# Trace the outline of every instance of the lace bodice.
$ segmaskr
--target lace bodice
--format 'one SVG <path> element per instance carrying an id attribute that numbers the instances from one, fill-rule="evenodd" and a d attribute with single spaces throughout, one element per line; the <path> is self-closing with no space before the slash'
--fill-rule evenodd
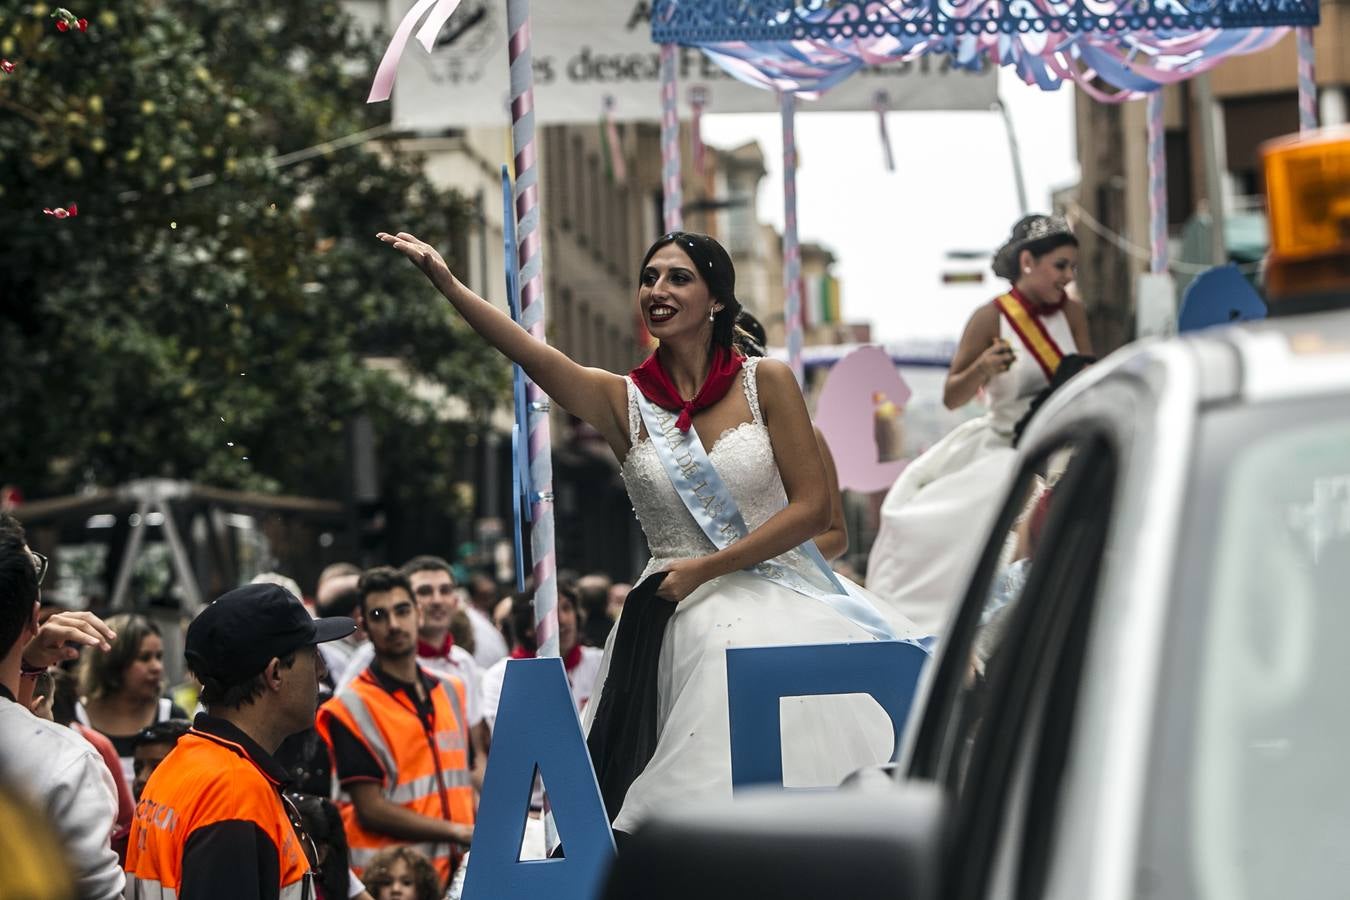
<path id="1" fill-rule="evenodd" d="M 1031 400 L 1049 383 L 1033 355 L 1004 316 L 999 314 L 1000 336 L 1012 344 L 1016 355 L 1014 363 L 1009 370 L 994 377 L 987 386 L 986 395 L 991 421 L 996 431 L 1010 436 L 1016 424 L 1028 410 Z M 1064 354 L 1076 353 L 1077 349 L 1066 317 L 1062 310 L 1042 318 L 1043 324 Z"/>
<path id="2" fill-rule="evenodd" d="M 673 559 L 708 555 L 715 549 L 682 502 L 649 439 L 639 439 L 641 422 L 635 385 L 628 380 L 630 438 L 634 441 L 621 469 L 633 507 L 648 540 L 654 564 Z M 757 528 L 786 505 L 787 500 L 758 401 L 756 370 L 758 358 L 747 359 L 741 378 L 753 420 L 724 431 L 709 451 L 710 460 L 734 497 L 749 530 Z"/>

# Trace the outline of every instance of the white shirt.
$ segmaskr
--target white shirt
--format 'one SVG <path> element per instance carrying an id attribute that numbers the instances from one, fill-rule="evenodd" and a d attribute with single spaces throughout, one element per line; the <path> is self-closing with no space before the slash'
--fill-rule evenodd
<path id="1" fill-rule="evenodd" d="M 582 645 L 580 662 L 567 675 L 574 703 L 579 713 L 584 710 L 593 692 L 603 656 L 602 649 Z M 507 663 L 510 659 L 503 659 L 482 673 L 482 691 L 481 710 L 490 730 L 495 728 L 495 720 L 497 716 Z"/>
<path id="2" fill-rule="evenodd" d="M 480 669 L 485 671 L 509 655 L 509 649 L 502 633 L 485 614 L 468 604 L 461 606 L 465 611 L 473 630 L 475 649 L 473 655 Z"/>
<path id="3" fill-rule="evenodd" d="M 464 682 L 466 714 L 471 728 L 483 720 L 481 701 L 481 683 L 482 673 L 473 656 L 458 645 L 452 645 L 448 655 L 426 657 L 418 655 L 417 660 L 420 665 L 434 672 L 457 676 Z M 334 694 L 338 693 L 366 669 L 374 659 L 374 647 L 368 643 L 354 651 L 346 668 L 336 682 Z"/>
<path id="4" fill-rule="evenodd" d="M 100 900 L 121 897 L 126 878 L 109 843 L 119 807 L 112 774 L 93 746 L 73 730 L 42 719 L 16 703 L 0 697 L 0 764 L 17 789 L 23 791 L 38 809 L 44 811 L 64 846 L 79 897 Z"/>

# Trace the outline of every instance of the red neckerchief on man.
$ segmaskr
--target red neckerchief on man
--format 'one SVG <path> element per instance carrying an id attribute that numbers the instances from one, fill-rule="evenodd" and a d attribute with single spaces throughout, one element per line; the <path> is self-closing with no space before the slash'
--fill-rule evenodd
<path id="1" fill-rule="evenodd" d="M 434 645 L 423 640 L 419 637 L 417 645 L 417 657 L 422 658 L 448 658 L 451 650 L 455 644 L 452 634 L 447 631 L 442 642 L 438 645 Z"/>
<path id="2" fill-rule="evenodd" d="M 722 399 L 731 387 L 745 359 L 742 355 L 717 345 L 714 349 L 707 377 L 692 400 L 683 399 L 670 376 L 662 364 L 658 352 L 654 352 L 640 365 L 629 373 L 633 382 L 647 399 L 659 407 L 678 414 L 676 425 L 680 431 L 687 432 L 692 424 L 692 416 Z"/>
<path id="3" fill-rule="evenodd" d="M 578 642 L 564 658 L 565 671 L 571 672 L 579 665 L 582 659 L 582 646 Z M 517 645 L 510 651 L 510 659 L 528 659 L 536 657 L 536 652 Z"/>

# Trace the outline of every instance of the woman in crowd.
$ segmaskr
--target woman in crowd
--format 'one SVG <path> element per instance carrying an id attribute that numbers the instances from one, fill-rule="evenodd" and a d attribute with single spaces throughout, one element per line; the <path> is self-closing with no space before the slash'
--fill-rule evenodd
<path id="1" fill-rule="evenodd" d="M 580 365 L 530 334 L 458 281 L 434 248 L 408 233 L 378 237 L 417 264 L 471 327 L 524 370 L 553 401 L 597 430 L 618 456 L 632 503 L 654 554 L 607 643 L 596 694 L 585 710 L 588 739 L 614 828 L 626 833 L 659 809 L 731 795 L 725 651 L 728 646 L 842 642 L 914 636 L 911 625 L 835 577 L 810 541 L 830 524 L 830 499 L 823 465 L 804 401 L 792 372 L 778 360 L 746 358 L 733 347 L 738 303 L 734 270 L 728 253 L 708 236 L 675 231 L 658 239 L 637 267 L 637 311 L 660 347 L 627 377 Z M 893 738 L 890 724 L 867 698 L 835 697 L 783 701 L 784 778 L 792 785 L 834 785 L 851 771 L 887 756 Z M 625 748 L 612 770 L 611 737 L 646 736 Z M 654 699 L 633 691 L 638 683 L 650 686 Z"/>
<path id="2" fill-rule="evenodd" d="M 871 551 L 867 575 L 868 589 L 890 600 L 927 632 L 937 634 L 944 628 L 975 563 L 1012 466 L 1014 431 L 1037 395 L 1047 388 L 1064 358 L 1092 352 L 1083 304 L 1068 297 L 1065 290 L 1076 274 L 1077 242 L 1065 219 L 1032 214 L 1018 221 L 992 261 L 995 274 L 1009 281 L 1011 290 L 977 309 L 968 322 L 950 366 L 944 389 L 944 405 L 956 410 L 983 392 L 989 412 L 960 426 L 907 466 L 888 493 L 881 510 L 881 526 Z"/>
<path id="3" fill-rule="evenodd" d="M 119 614 L 109 618 L 106 624 L 117 633 L 109 651 L 101 654 L 89 653 L 83 655 L 79 665 L 79 685 L 82 703 L 75 709 L 78 721 L 106 736 L 117 751 L 126 785 L 134 783 L 134 746 L 138 733 L 150 725 L 171 719 L 187 719 L 189 714 L 164 696 L 164 647 L 159 627 L 145 617 L 137 614 Z"/>

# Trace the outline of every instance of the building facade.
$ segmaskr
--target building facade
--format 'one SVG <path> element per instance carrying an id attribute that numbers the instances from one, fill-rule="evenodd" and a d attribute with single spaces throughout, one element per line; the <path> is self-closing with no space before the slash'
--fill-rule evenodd
<path id="1" fill-rule="evenodd" d="M 1170 257 L 1179 295 L 1194 273 L 1215 262 L 1209 250 L 1212 216 L 1211 185 L 1217 184 L 1226 258 L 1254 270 L 1265 250 L 1264 189 L 1258 148 L 1267 140 L 1298 131 L 1296 39 L 1291 31 L 1279 44 L 1261 53 L 1231 58 L 1208 73 L 1208 91 L 1195 79 L 1164 88 Z M 1096 350 L 1107 353 L 1134 336 L 1138 277 L 1148 269 L 1149 219 L 1145 102 L 1139 101 L 1115 105 L 1099 104 L 1080 92 L 1076 98 L 1077 138 L 1082 179 L 1076 189 L 1059 196 L 1063 209 L 1076 218 L 1080 242 L 1079 289 L 1089 308 Z M 1313 30 L 1320 125 L 1338 125 L 1347 122 L 1347 95 L 1350 90 L 1350 1 L 1322 0 L 1320 25 Z"/>

